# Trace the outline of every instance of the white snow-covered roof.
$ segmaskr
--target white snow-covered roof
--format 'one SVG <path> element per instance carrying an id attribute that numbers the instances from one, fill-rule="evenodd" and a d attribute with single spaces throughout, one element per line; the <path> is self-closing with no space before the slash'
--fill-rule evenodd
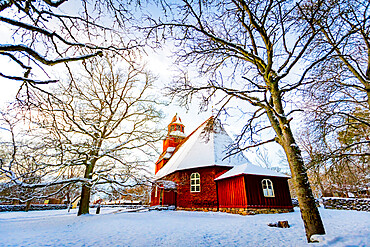
<path id="1" fill-rule="evenodd" d="M 283 177 L 290 178 L 290 176 L 280 173 L 277 172 L 273 170 L 268 169 L 258 166 L 252 164 L 248 162 L 242 165 L 236 166 L 234 167 L 230 170 L 215 179 L 215 180 L 219 180 L 227 178 L 244 174 L 249 175 L 274 176 L 272 177 Z"/>
<path id="2" fill-rule="evenodd" d="M 243 155 L 235 155 L 224 160 L 223 159 L 226 155 L 227 147 L 234 142 L 222 127 L 218 124 L 213 125 L 213 130 L 209 131 L 205 131 L 213 121 L 213 118 L 210 118 L 195 130 L 186 140 L 183 144 L 181 144 L 163 168 L 160 169 L 155 176 L 155 179 L 159 179 L 176 171 L 202 167 L 217 166 L 228 166 L 233 167 L 233 166 L 249 162 L 247 158 Z"/>

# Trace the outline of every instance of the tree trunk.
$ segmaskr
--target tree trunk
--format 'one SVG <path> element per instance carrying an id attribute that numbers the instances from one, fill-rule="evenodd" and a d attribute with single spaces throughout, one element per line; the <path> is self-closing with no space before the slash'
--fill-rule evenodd
<path id="1" fill-rule="evenodd" d="M 67 210 L 69 213 L 72 206 L 71 203 L 71 199 L 69 194 L 69 190 L 66 194 L 67 199 L 67 203 L 68 207 L 67 205 Z M 68 190 L 70 189 L 69 187 Z"/>
<path id="2" fill-rule="evenodd" d="M 31 204 L 31 200 L 30 200 L 28 201 L 27 202 L 25 208 L 25 212 L 28 212 Z"/>
<path id="3" fill-rule="evenodd" d="M 325 234 L 325 230 L 318 210 L 313 195 L 308 179 L 307 173 L 304 164 L 299 147 L 296 144 L 292 133 L 289 126 L 285 125 L 283 129 L 283 135 L 281 139 L 281 143 L 286 153 L 292 175 L 293 182 L 298 199 L 299 205 L 301 212 L 301 216 L 304 223 L 306 233 L 307 241 L 311 243 L 310 236 L 317 234 Z"/>
<path id="4" fill-rule="evenodd" d="M 78 212 L 78 216 L 82 215 L 83 214 L 89 214 L 89 210 L 90 194 L 90 188 L 89 186 L 84 184 L 82 187 L 81 197 L 80 202 L 80 204 Z"/>
<path id="5" fill-rule="evenodd" d="M 320 176 L 320 166 L 319 168 L 318 166 L 317 171 L 315 171 L 316 175 L 316 179 L 320 189 L 321 193 L 321 198 L 325 190 L 323 184 L 322 185 L 322 180 Z"/>
<path id="6" fill-rule="evenodd" d="M 301 217 L 304 223 L 307 241 L 311 243 L 311 236 L 317 234 L 321 235 L 326 233 L 318 210 L 315 201 L 308 179 L 307 170 L 304 164 L 300 149 L 296 143 L 290 126 L 290 120 L 288 120 L 284 112 L 282 103 L 281 92 L 278 87 L 278 83 L 271 82 L 266 84 L 270 86 L 270 90 L 273 103 L 274 109 L 266 111 L 271 124 L 277 136 L 278 143 L 284 148 L 291 171 L 293 184 L 294 185 L 301 212 Z"/>
<path id="7" fill-rule="evenodd" d="M 83 184 L 82 187 L 81 195 L 80 204 L 78 212 L 78 216 L 82 215 L 83 214 L 89 214 L 89 210 L 90 194 L 91 189 L 89 185 L 90 184 Z M 86 166 L 85 174 L 84 178 L 92 179 L 90 178 L 92 178 L 93 166 L 94 168 L 93 164 L 91 164 Z"/>

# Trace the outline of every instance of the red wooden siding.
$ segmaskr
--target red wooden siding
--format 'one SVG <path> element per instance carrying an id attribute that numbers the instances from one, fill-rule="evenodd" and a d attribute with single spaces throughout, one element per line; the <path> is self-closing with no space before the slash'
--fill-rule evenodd
<path id="1" fill-rule="evenodd" d="M 287 180 L 286 178 L 276 177 L 271 177 L 251 175 L 244 175 L 245 185 L 247 200 L 247 207 L 268 208 L 292 208 L 292 204 L 289 190 Z M 261 183 L 263 179 L 268 179 L 272 180 L 275 197 L 265 197 L 263 194 L 262 185 Z"/>
<path id="2" fill-rule="evenodd" d="M 164 190 L 163 193 L 162 205 L 168 205 L 168 206 L 172 205 L 176 205 L 176 192 L 172 190 Z"/>
<path id="3" fill-rule="evenodd" d="M 244 178 L 243 176 L 239 176 L 237 177 L 230 178 L 222 180 L 221 180 L 217 182 L 218 190 L 219 207 L 221 208 L 236 207 L 246 207 L 247 203 L 247 200 L 245 190 Z"/>
<path id="4" fill-rule="evenodd" d="M 151 197 L 150 206 L 154 206 L 159 205 L 159 193 L 160 191 L 158 187 L 157 196 L 156 198 L 155 194 L 155 186 L 153 186 L 151 194 Z"/>
<path id="5" fill-rule="evenodd" d="M 214 167 L 209 167 L 190 169 L 176 172 L 165 177 L 161 180 L 168 180 L 176 182 L 178 184 L 177 189 L 176 206 L 184 208 L 217 208 L 217 197 L 216 182 L 213 180 L 231 168 L 227 167 L 220 167 L 212 166 Z M 200 183 L 201 187 L 200 192 L 190 192 L 190 177 L 193 172 L 198 172 L 200 175 Z M 154 194 L 152 193 L 152 202 L 157 201 L 153 196 Z M 164 197 L 166 201 L 166 194 Z M 153 203 L 150 204 L 154 205 Z"/>
<path id="6" fill-rule="evenodd" d="M 171 189 L 172 190 L 167 190 L 163 188 L 158 187 L 157 192 L 157 196 L 155 196 L 155 187 L 154 187 L 151 194 L 151 200 L 150 205 L 152 206 L 161 205 L 161 206 L 165 205 L 169 206 L 172 205 L 176 205 L 176 199 L 177 201 L 176 195 L 176 191 Z"/>
<path id="7" fill-rule="evenodd" d="M 292 208 L 291 198 L 286 178 L 251 175 L 242 175 L 217 181 L 217 186 L 214 179 L 231 168 L 225 167 L 215 167 L 196 168 L 175 172 L 161 179 L 177 182 L 177 187 L 176 191 L 170 190 L 165 190 L 158 188 L 157 198 L 155 195 L 155 189 L 153 189 L 151 197 L 151 205 L 175 205 L 182 208 L 217 208 L 218 206 L 222 208 Z M 190 192 L 190 177 L 193 172 L 198 172 L 200 175 L 201 192 Z M 273 184 L 274 193 L 275 197 L 266 197 L 263 195 L 262 184 L 262 179 L 270 179 Z"/>

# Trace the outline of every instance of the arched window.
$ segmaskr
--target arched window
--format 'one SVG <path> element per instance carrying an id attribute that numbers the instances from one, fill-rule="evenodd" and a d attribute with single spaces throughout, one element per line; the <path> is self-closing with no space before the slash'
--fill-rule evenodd
<path id="1" fill-rule="evenodd" d="M 198 173 L 192 173 L 190 179 L 190 191 L 193 192 L 200 192 L 200 174 Z"/>
<path id="2" fill-rule="evenodd" d="M 262 181 L 262 185 L 263 193 L 265 197 L 273 197 L 275 196 L 274 193 L 272 181 L 269 179 L 263 179 Z"/>

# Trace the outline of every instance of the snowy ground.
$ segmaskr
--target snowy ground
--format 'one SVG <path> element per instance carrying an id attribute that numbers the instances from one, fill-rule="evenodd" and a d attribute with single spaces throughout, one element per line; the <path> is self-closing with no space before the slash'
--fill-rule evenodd
<path id="1" fill-rule="evenodd" d="M 294 213 L 283 214 L 246 216 L 209 212 L 159 211 L 128 213 L 111 213 L 118 208 L 112 209 L 102 208 L 102 214 L 98 215 L 93 214 L 76 218 L 76 210 L 69 213 L 65 210 L 18 212 L 0 212 L 0 246 L 312 246 L 370 246 L 370 212 L 332 210 L 320 208 L 320 212 L 323 219 L 327 233 L 322 244 L 306 244 L 303 225 L 298 208 Z M 285 229 L 268 227 L 267 223 L 279 220 L 288 220 L 291 227 Z M 91 213 L 95 213 L 95 209 L 91 209 Z"/>

